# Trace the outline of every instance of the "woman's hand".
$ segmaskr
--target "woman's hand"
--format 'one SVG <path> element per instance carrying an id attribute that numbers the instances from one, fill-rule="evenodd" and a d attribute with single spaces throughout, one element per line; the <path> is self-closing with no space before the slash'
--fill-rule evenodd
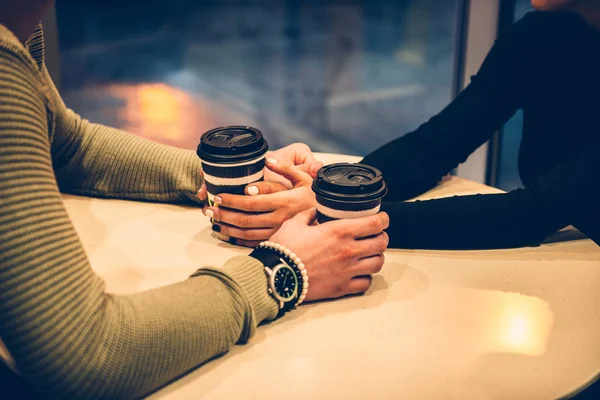
<path id="1" fill-rule="evenodd" d="M 214 221 L 213 230 L 218 233 L 219 238 L 231 241 L 243 246 L 254 247 L 261 241 L 266 240 L 280 227 L 283 222 L 302 211 L 315 206 L 315 196 L 311 189 L 312 179 L 324 164 L 315 159 L 309 147 L 305 144 L 295 143 L 279 150 L 268 153 L 265 174 L 265 181 L 250 184 L 246 189 L 247 196 L 224 194 L 217 196 L 216 201 L 219 207 L 209 207 L 205 204 L 202 211 Z M 207 196 L 204 184 L 198 193 L 199 200 L 205 201 Z"/>
<path id="2" fill-rule="evenodd" d="M 371 285 L 371 275 L 379 272 L 384 264 L 384 253 L 389 241 L 387 234 L 382 231 L 389 226 L 389 217 L 385 212 L 368 217 L 327 222 L 323 224 L 312 226 L 317 212 L 312 208 L 301 213 L 284 223 L 281 228 L 269 239 L 291 250 L 301 259 L 305 266 L 309 277 L 309 284 L 306 301 L 340 297 L 351 294 L 365 293 Z"/>
<path id="3" fill-rule="evenodd" d="M 267 153 L 267 158 L 277 160 L 285 164 L 289 164 L 294 165 L 314 179 L 318 171 L 324 164 L 315 158 L 311 150 L 306 144 L 300 143 L 295 143 L 278 150 Z M 280 183 L 277 185 L 275 184 L 269 185 L 260 193 L 265 194 L 274 192 L 293 188 L 293 184 L 287 179 L 280 174 L 269 169 L 265 170 L 265 178 L 264 182 Z M 204 183 L 198 193 L 198 198 L 205 203 L 207 199 L 206 189 Z M 253 192 L 248 194 L 253 195 L 258 193 Z"/>
<path id="4" fill-rule="evenodd" d="M 310 148 L 305 143 L 294 143 L 278 150 L 267 153 L 267 158 L 276 159 L 280 161 L 289 161 L 291 164 L 296 166 L 309 175 L 314 179 L 318 171 L 324 164 L 315 158 Z M 282 183 L 286 188 L 291 189 L 293 184 L 280 175 L 267 169 L 265 172 L 265 181 L 278 182 Z"/>
<path id="5" fill-rule="evenodd" d="M 282 161 L 269 158 L 266 163 L 268 169 L 281 176 L 291 183 L 293 187 L 290 191 L 281 182 L 257 182 L 249 185 L 246 189 L 247 196 L 220 194 L 214 199 L 218 206 L 204 208 L 204 214 L 213 219 L 213 229 L 223 238 L 234 238 L 236 244 L 251 247 L 255 246 L 262 241 L 269 239 L 281 226 L 287 220 L 307 209 L 314 207 L 316 202 L 315 195 L 311 188 L 312 178 L 298 167 L 293 165 L 289 159 Z"/>

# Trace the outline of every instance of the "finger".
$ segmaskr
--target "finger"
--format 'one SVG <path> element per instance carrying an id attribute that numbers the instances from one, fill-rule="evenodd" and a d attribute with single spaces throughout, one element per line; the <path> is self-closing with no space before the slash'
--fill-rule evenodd
<path id="1" fill-rule="evenodd" d="M 331 229 L 339 236 L 350 236 L 356 238 L 363 238 L 377 235 L 389 227 L 389 216 L 383 212 L 378 213 L 378 214 L 366 217 L 352 219 L 348 219 L 332 221 L 322 225 L 321 226 Z"/>
<path id="2" fill-rule="evenodd" d="M 255 196 L 260 194 L 264 195 L 289 190 L 283 183 L 280 182 L 262 181 L 260 182 L 256 182 L 247 186 L 245 190 L 246 194 L 251 196 Z"/>
<path id="3" fill-rule="evenodd" d="M 223 222 L 234 227 L 245 228 L 272 228 L 277 227 L 281 224 L 277 220 L 275 213 L 251 214 L 236 210 L 219 207 L 211 207 L 207 209 L 205 214 L 209 217 L 213 219 L 214 222 Z"/>
<path id="4" fill-rule="evenodd" d="M 344 289 L 344 295 L 359 294 L 366 292 L 370 287 L 372 282 L 372 278 L 369 274 L 365 276 L 356 277 L 350 280 L 347 284 Z"/>
<path id="5" fill-rule="evenodd" d="M 206 201 L 208 197 L 206 188 L 205 184 L 202 184 L 201 188 L 198 190 L 197 195 L 198 199 L 204 202 Z"/>
<path id="6" fill-rule="evenodd" d="M 355 241 L 353 247 L 357 258 L 360 259 L 379 255 L 384 253 L 389 243 L 389 238 L 387 233 L 383 232 L 379 234 L 368 238 L 359 239 Z"/>
<path id="7" fill-rule="evenodd" d="M 289 180 L 294 186 L 301 185 L 310 185 L 312 182 L 312 177 L 308 174 L 304 172 L 299 168 L 293 165 L 293 163 L 289 160 L 284 160 L 280 161 L 276 159 L 272 158 L 267 158 L 266 163 L 267 168 L 276 173 L 281 175 L 285 178 Z"/>
<path id="8" fill-rule="evenodd" d="M 215 201 L 219 206 L 248 212 L 268 212 L 273 211 L 285 205 L 286 198 L 282 199 L 280 195 L 288 192 L 279 192 L 268 195 L 247 196 L 243 195 L 221 194 L 215 197 Z"/>
<path id="9" fill-rule="evenodd" d="M 319 161 L 313 161 L 304 164 L 298 165 L 298 169 L 299 168 L 304 172 L 311 176 L 313 179 L 316 178 L 318 170 L 324 166 L 324 163 L 323 163 Z"/>
<path id="10" fill-rule="evenodd" d="M 275 182 L 279 183 L 283 186 L 288 189 L 292 189 L 293 187 L 292 183 L 288 180 L 282 176 L 266 168 L 265 173 L 264 180 L 270 182 Z"/>
<path id="11" fill-rule="evenodd" d="M 295 165 L 305 164 L 316 160 L 315 156 L 309 146 L 304 143 L 297 142 L 292 144 L 287 147 L 287 149 L 291 149 L 293 154 L 292 158 Z"/>
<path id="12" fill-rule="evenodd" d="M 297 214 L 291 220 L 302 223 L 304 225 L 311 225 L 315 222 L 317 214 L 316 210 L 317 209 L 313 207 Z"/>
<path id="13" fill-rule="evenodd" d="M 354 277 L 366 275 L 372 275 L 376 274 L 380 272 L 384 264 L 385 260 L 385 256 L 382 254 L 370 257 L 359 260 L 352 268 L 348 269 Z"/>
<path id="14" fill-rule="evenodd" d="M 261 241 L 268 240 L 276 231 L 275 229 L 263 228 L 258 228 L 246 229 L 230 226 L 222 222 L 218 222 L 213 225 L 212 230 L 220 234 L 228 236 L 232 238 L 245 240 L 248 241 Z"/>
<path id="15" fill-rule="evenodd" d="M 297 204 L 304 199 L 304 193 L 300 193 L 299 190 L 307 191 L 307 188 L 296 188 L 298 189 L 286 190 L 264 195 L 261 194 L 253 196 L 222 194 L 215 197 L 215 202 L 218 206 L 252 213 L 261 213 L 270 212 L 281 209 L 289 209 L 292 205 Z"/>
<path id="16" fill-rule="evenodd" d="M 324 165 L 325 164 L 319 161 L 317 161 L 310 164 L 308 169 L 308 173 L 314 180 L 317 176 L 318 172 Z"/>

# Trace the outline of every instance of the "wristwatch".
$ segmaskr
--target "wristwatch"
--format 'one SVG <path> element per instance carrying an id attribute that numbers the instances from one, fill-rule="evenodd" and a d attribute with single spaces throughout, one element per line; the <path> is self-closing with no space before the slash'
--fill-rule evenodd
<path id="1" fill-rule="evenodd" d="M 268 293 L 277 301 L 279 308 L 279 312 L 278 317 L 282 315 L 294 307 L 302 291 L 303 281 L 302 275 L 295 263 L 284 254 L 273 249 L 257 247 L 250 255 L 252 257 L 262 262 L 265 267 L 265 272 L 267 276 L 268 286 Z"/>

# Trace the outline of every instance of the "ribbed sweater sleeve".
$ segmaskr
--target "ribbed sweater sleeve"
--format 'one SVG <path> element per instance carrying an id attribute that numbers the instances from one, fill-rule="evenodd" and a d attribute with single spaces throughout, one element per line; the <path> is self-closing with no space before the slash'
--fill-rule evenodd
<path id="1" fill-rule="evenodd" d="M 54 163 L 60 190 L 66 193 L 99 197 L 128 199 L 172 203 L 187 203 L 198 202 L 196 194 L 202 183 L 200 161 L 193 151 L 180 149 L 150 141 L 126 132 L 89 122 L 61 104 L 57 109 L 55 135 L 52 146 Z"/>
<path id="2" fill-rule="evenodd" d="M 38 391 L 48 398 L 81 399 L 126 399 L 139 397 L 156 389 L 251 336 L 259 322 L 276 317 L 278 307 L 268 294 L 263 265 L 251 257 L 236 257 L 220 269 L 203 268 L 186 281 L 129 296 L 120 296 L 107 293 L 102 279 L 95 275 L 62 202 L 52 161 L 66 160 L 59 175 L 88 177 L 98 166 L 94 155 L 102 152 L 88 150 L 109 142 L 110 133 L 88 127 L 79 132 L 94 145 L 79 145 L 79 151 L 65 152 L 52 160 L 47 94 L 34 61 L 6 29 L 0 26 L 0 337 L 15 360 L 20 373 Z M 192 186 L 192 166 L 184 167 L 184 178 L 172 187 L 158 179 L 136 187 L 133 169 L 129 170 L 130 179 L 120 180 L 119 176 L 103 181 L 100 177 L 76 186 L 83 194 L 99 190 L 106 194 L 156 192 L 156 200 L 178 200 L 170 189 L 183 190 Z M 105 154 L 120 160 L 127 156 L 119 148 L 127 141 L 134 144 L 136 151 L 167 155 L 183 154 L 128 137 Z M 167 169 L 156 168 L 149 177 L 165 179 L 179 163 L 175 162 Z M 142 166 L 145 155 L 138 155 L 132 164 Z M 79 161 L 71 162 L 65 154 L 79 156 Z M 86 172 L 81 175 L 78 166 Z"/>

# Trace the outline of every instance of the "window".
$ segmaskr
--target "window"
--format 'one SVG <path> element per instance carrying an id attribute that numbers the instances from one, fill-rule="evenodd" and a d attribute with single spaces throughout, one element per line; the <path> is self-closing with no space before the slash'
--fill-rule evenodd
<path id="1" fill-rule="evenodd" d="M 518 169 L 518 155 L 522 132 L 523 116 L 522 111 L 518 111 L 513 118 L 506 123 L 502 131 L 500 139 L 500 149 L 498 167 L 498 177 L 497 186 L 502 189 L 508 191 L 522 187 Z M 529 0 L 516 0 L 515 21 L 519 20 L 528 12 L 533 10 Z"/>
<path id="2" fill-rule="evenodd" d="M 61 53 L 63 96 L 66 104 L 88 119 L 127 130 L 154 140 L 187 148 L 194 148 L 201 133 L 215 126 L 245 124 L 261 128 L 274 148 L 298 141 L 306 142 L 315 150 L 361 155 L 413 129 L 443 108 L 452 98 L 455 44 L 460 0 L 405 0 L 333 1 L 274 0 L 266 1 L 202 0 L 130 0 L 122 2 L 63 0 L 56 4 Z"/>

